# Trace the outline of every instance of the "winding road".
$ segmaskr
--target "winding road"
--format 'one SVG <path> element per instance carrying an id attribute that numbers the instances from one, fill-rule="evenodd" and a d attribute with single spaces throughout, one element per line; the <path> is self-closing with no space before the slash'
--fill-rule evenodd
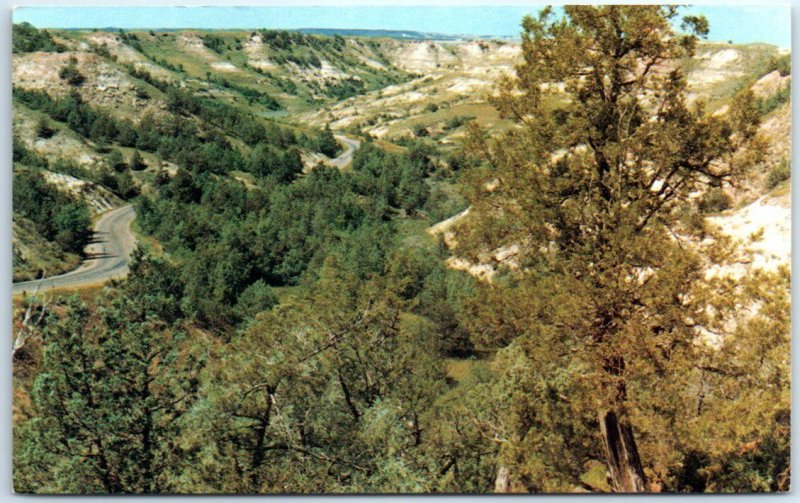
<path id="1" fill-rule="evenodd" d="M 135 217 L 133 206 L 127 205 L 104 214 L 95 224 L 93 240 L 85 248 L 85 259 L 80 267 L 70 272 L 37 280 L 13 283 L 12 294 L 30 294 L 37 291 L 41 292 L 54 289 L 71 289 L 93 284 L 102 283 L 114 278 L 125 277 L 128 271 L 128 263 L 136 241 L 131 229 L 131 224 Z"/>
<path id="2" fill-rule="evenodd" d="M 341 153 L 338 157 L 330 160 L 330 164 L 340 169 L 345 167 L 351 163 L 354 153 L 360 146 L 360 142 L 361 141 L 349 138 L 343 135 L 334 135 L 334 138 L 345 145 L 345 151 Z"/>
<path id="3" fill-rule="evenodd" d="M 136 239 L 131 229 L 131 225 L 136 215 L 132 206 L 126 205 L 104 214 L 95 224 L 93 241 L 85 249 L 85 258 L 83 264 L 75 270 L 59 275 L 36 280 L 14 283 L 11 294 L 31 294 L 36 291 L 42 292 L 55 289 L 73 289 L 89 285 L 100 284 L 114 278 L 121 278 L 127 275 L 130 257 L 135 245 Z M 336 134 L 335 138 L 345 146 L 345 150 L 336 158 L 330 160 L 331 165 L 341 169 L 352 163 L 354 151 L 360 147 L 360 141 Z"/>

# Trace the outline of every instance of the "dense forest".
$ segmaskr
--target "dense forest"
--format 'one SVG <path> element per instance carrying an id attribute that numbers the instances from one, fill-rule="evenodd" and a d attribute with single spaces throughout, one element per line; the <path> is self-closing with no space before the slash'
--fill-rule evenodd
<path id="1" fill-rule="evenodd" d="M 739 278 L 708 274 L 709 268 L 736 262 L 736 243 L 704 223 L 712 193 L 741 179 L 765 148 L 757 133 L 759 122 L 778 105 L 757 99 L 747 87 L 736 92 L 725 114 L 711 114 L 700 100 L 690 104 L 686 76 L 670 62 L 690 57 L 709 26 L 703 17 L 687 16 L 675 31 L 681 9 L 671 6 L 566 6 L 561 18 L 548 9 L 522 22 L 522 64 L 498 85 L 490 103 L 514 126 L 497 133 L 458 115 L 448 121 L 467 132 L 462 143 L 448 152 L 416 131 L 399 146 L 364 137 L 347 168 L 304 162 L 310 153 L 333 158 L 342 151 L 331 130 L 276 121 L 253 111 L 277 108 L 246 91 L 229 102 L 113 61 L 137 82 L 140 103 L 163 103 L 143 118 L 125 118 L 91 103 L 79 59 L 70 59 L 58 74 L 71 91 L 60 94 L 14 86 L 14 106 L 38 119 L 32 133 L 42 138 L 72 135 L 103 152 L 103 164 L 90 170 L 66 159 L 46 159 L 14 138 L 14 212 L 63 249 L 78 255 L 91 237 L 92 215 L 86 202 L 47 183 L 46 172 L 63 173 L 104 188 L 135 209 L 139 241 L 127 278 L 87 291 L 27 297 L 15 303 L 13 488 L 30 493 L 258 493 L 739 492 L 790 490 L 790 355 L 789 270 L 756 271 Z M 345 39 L 261 30 L 262 40 L 296 65 L 319 66 L 318 53 L 344 58 Z M 52 34 L 26 25 L 14 25 L 14 53 L 66 51 Z M 449 265 L 454 254 L 477 263 L 498 250 L 513 250 L 488 282 Z M 423 230 L 458 213 L 452 241 Z M 212 33 L 201 38 L 205 48 L 223 56 L 236 45 Z M 335 99 L 363 93 L 365 82 L 345 84 L 327 91 Z"/>

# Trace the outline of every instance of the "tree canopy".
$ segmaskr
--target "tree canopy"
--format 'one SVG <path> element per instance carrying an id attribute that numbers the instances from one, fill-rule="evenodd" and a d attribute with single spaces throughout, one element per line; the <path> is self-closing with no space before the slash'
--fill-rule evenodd
<path id="1" fill-rule="evenodd" d="M 708 385 L 700 362 L 706 353 L 701 334 L 719 329 L 717 283 L 706 276 L 707 263 L 724 261 L 724 242 L 720 237 L 709 246 L 699 239 L 712 231 L 686 225 L 687 215 L 697 211 L 690 194 L 736 180 L 743 168 L 736 154 L 751 145 L 758 122 L 751 91 L 740 92 L 726 115 L 709 115 L 701 102 L 688 104 L 686 78 L 674 62 L 693 53 L 697 36 L 708 32 L 704 18 L 687 17 L 682 21 L 687 34 L 673 33 L 672 22 L 679 10 L 673 6 L 565 6 L 565 17 L 556 19 L 549 8 L 523 21 L 523 61 L 514 79 L 506 79 L 493 103 L 518 126 L 491 140 L 473 127 L 471 149 L 482 164 L 473 174 L 472 211 L 459 225 L 459 251 L 476 260 L 488 250 L 515 246 L 517 270 L 508 273 L 505 281 L 488 288 L 481 300 L 490 305 L 477 312 L 478 345 L 500 351 L 496 365 L 506 381 L 505 393 L 519 391 L 509 423 L 497 433 L 507 438 L 506 462 L 513 466 L 511 482 L 535 490 L 562 490 L 579 478 L 586 463 L 602 459 L 609 471 L 612 489 L 625 492 L 652 491 L 675 483 L 673 472 L 690 455 L 683 429 L 697 417 L 685 416 L 690 394 Z M 558 451 L 575 457 L 564 465 Z"/>

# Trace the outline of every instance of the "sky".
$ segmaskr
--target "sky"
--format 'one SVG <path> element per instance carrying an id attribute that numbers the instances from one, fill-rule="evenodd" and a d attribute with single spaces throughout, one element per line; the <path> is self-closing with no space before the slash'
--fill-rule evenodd
<path id="1" fill-rule="evenodd" d="M 341 28 L 403 30 L 460 35 L 485 36 L 517 36 L 520 31 L 520 21 L 523 16 L 539 9 L 537 5 L 489 6 L 470 5 L 466 6 L 353 6 L 329 6 L 194 7 L 98 7 L 48 7 L 40 6 L 15 8 L 13 18 L 15 23 L 26 21 L 39 28 L 154 28 L 256 29 Z M 697 6 L 686 9 L 684 13 L 698 13 L 706 16 L 710 24 L 709 40 L 742 43 L 763 42 L 787 48 L 791 46 L 791 14 L 789 5 L 738 6 L 734 5 Z"/>

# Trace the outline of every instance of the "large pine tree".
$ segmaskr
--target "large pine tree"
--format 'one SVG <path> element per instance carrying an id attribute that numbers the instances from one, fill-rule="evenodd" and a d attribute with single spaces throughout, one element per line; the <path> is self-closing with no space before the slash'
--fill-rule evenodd
<path id="1" fill-rule="evenodd" d="M 503 115 L 515 121 L 516 126 L 492 140 L 473 130 L 471 149 L 483 162 L 473 182 L 472 211 L 459 228 L 460 252 L 477 258 L 502 246 L 518 249 L 516 286 L 503 291 L 517 302 L 510 308 L 520 322 L 502 331 L 504 311 L 486 308 L 478 339 L 491 348 L 514 342 L 546 384 L 535 400 L 563 400 L 573 405 L 570 414 L 594 416 L 613 490 L 638 493 L 649 488 L 632 418 L 643 413 L 652 394 L 646 387 L 691 367 L 700 326 L 708 319 L 710 296 L 702 293 L 707 255 L 688 243 L 703 221 L 693 218 L 692 194 L 731 181 L 740 169 L 734 154 L 754 138 L 757 122 L 747 91 L 736 97 L 727 115 L 707 114 L 701 103 L 689 104 L 686 80 L 677 62 L 692 55 L 698 38 L 709 30 L 705 18 L 683 17 L 681 34 L 672 29 L 679 13 L 675 6 L 566 6 L 562 18 L 545 8 L 537 18 L 527 17 L 523 23 L 522 62 L 515 78 L 506 78 L 493 102 Z M 531 417 L 518 418 L 525 428 L 544 423 L 548 410 L 541 402 L 531 406 Z M 562 448 L 575 450 L 573 432 L 553 431 L 546 443 L 563 434 Z"/>

